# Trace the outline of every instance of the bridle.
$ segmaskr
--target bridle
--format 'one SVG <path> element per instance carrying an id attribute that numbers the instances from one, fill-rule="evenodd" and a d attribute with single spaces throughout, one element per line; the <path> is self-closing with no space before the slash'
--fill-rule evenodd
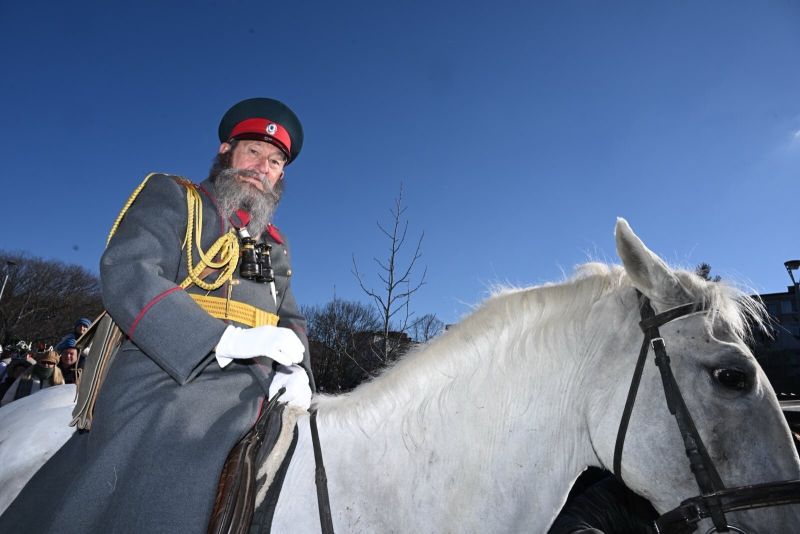
<path id="1" fill-rule="evenodd" d="M 674 320 L 696 312 L 708 311 L 695 304 L 687 304 L 656 314 L 651 305 L 649 299 L 637 290 L 642 320 L 638 323 L 645 334 L 634 372 L 620 424 L 615 447 L 613 466 L 615 476 L 622 482 L 621 461 L 626 433 L 647 356 L 651 346 L 655 355 L 655 363 L 659 369 L 669 411 L 675 417 L 692 470 L 702 495 L 684 500 L 678 507 L 660 516 L 656 521 L 656 529 L 658 533 L 688 534 L 696 531 L 698 522 L 706 518 L 711 518 L 714 526 L 707 534 L 714 532 L 746 532 L 729 524 L 725 514 L 730 512 L 796 503 L 800 503 L 800 480 L 781 481 L 731 488 L 726 488 L 699 434 L 672 372 L 664 341 L 659 332 L 659 327 Z"/>

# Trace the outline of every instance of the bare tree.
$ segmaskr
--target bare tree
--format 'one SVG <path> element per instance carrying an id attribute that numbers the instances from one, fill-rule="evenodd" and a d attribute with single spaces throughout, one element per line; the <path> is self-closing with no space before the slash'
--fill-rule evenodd
<path id="1" fill-rule="evenodd" d="M 403 188 L 401 183 L 399 192 L 390 211 L 391 216 L 389 226 L 384 226 L 379 220 L 376 225 L 390 243 L 386 259 L 373 258 L 378 267 L 376 276 L 381 281 L 378 289 L 368 285 L 363 274 L 358 268 L 354 254 L 352 258 L 354 274 L 362 290 L 371 299 L 381 318 L 381 334 L 382 342 L 375 352 L 375 356 L 385 365 L 398 356 L 403 343 L 397 343 L 397 337 L 393 332 L 406 333 L 413 324 L 410 303 L 410 297 L 424 285 L 427 267 L 417 281 L 412 281 L 412 272 L 421 256 L 421 248 L 424 232 L 421 232 L 413 251 L 404 263 L 401 253 L 407 237 L 408 220 L 403 218 L 407 208 L 403 204 Z"/>
<path id="2" fill-rule="evenodd" d="M 6 265 L 6 272 L 2 273 L 3 278 L 9 275 L 0 303 L 0 340 L 7 343 L 15 339 L 40 342 L 48 345 L 57 342 L 65 334 L 71 332 L 76 319 L 83 316 L 94 318 L 102 309 L 99 280 L 97 276 L 80 266 L 18 254 L 0 251 L 0 265 Z"/>
<path id="3" fill-rule="evenodd" d="M 445 324 L 434 314 L 425 314 L 413 323 L 410 332 L 410 334 L 413 340 L 418 343 L 424 343 L 441 333 L 445 328 Z"/>
<path id="4" fill-rule="evenodd" d="M 356 302 L 342 300 L 335 298 L 323 306 L 308 306 L 301 309 L 308 323 L 308 336 L 313 356 L 312 361 L 313 371 L 318 389 L 330 393 L 347 391 L 378 371 L 379 367 L 372 354 L 370 341 L 374 333 L 379 330 L 381 321 L 372 307 Z"/>
<path id="5" fill-rule="evenodd" d="M 717 282 L 721 281 L 721 276 L 717 275 L 713 277 L 710 276 L 711 268 L 710 264 L 703 262 L 696 266 L 695 273 L 706 281 Z"/>

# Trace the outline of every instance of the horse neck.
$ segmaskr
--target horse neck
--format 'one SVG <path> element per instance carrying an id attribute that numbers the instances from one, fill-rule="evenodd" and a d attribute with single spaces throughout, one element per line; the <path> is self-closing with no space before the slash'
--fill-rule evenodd
<path id="1" fill-rule="evenodd" d="M 332 471 L 354 469 L 352 458 L 359 458 L 359 471 L 389 478 L 395 488 L 407 487 L 409 495 L 419 495 L 418 479 L 428 480 L 428 490 L 444 494 L 455 484 L 466 489 L 462 504 L 471 508 L 508 509 L 487 495 L 511 497 L 505 493 L 513 489 L 521 512 L 529 515 L 532 522 L 556 515 L 574 479 L 587 464 L 595 463 L 585 424 L 581 373 L 587 370 L 578 357 L 587 353 L 580 323 L 572 322 L 568 328 L 557 328 L 557 321 L 540 319 L 549 326 L 538 328 L 506 320 L 508 313 L 500 313 L 502 300 L 491 310 L 467 320 L 422 350 L 409 355 L 382 376 L 344 396 L 322 400 L 319 405 L 319 420 L 326 446 L 339 450 L 332 454 Z M 365 486 L 374 488 L 381 481 L 375 480 Z M 389 458 L 392 466 L 383 465 Z"/>

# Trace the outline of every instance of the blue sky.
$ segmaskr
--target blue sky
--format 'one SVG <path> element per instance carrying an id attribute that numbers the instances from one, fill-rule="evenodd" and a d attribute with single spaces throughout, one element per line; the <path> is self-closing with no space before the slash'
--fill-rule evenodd
<path id="1" fill-rule="evenodd" d="M 800 134 L 800 3 L 786 1 L 630 2 L 569 1 L 547 2 L 243 2 L 222 2 L 0 2 L 0 46 L 2 50 L 0 157 L 4 163 L 0 193 L 0 248 L 76 263 L 96 271 L 109 227 L 126 197 L 149 171 L 171 172 L 202 181 L 218 145 L 216 130 L 221 115 L 233 102 L 253 96 L 270 96 L 287 102 L 303 120 L 306 136 L 303 152 L 287 173 L 287 191 L 275 222 L 293 243 L 296 296 L 302 304 L 322 304 L 335 293 L 345 299 L 366 300 L 350 271 L 353 254 L 366 272 L 388 246 L 374 223 L 385 221 L 402 181 L 411 240 L 424 231 L 422 266 L 427 266 L 427 282 L 411 304 L 418 314 L 433 312 L 447 322 L 455 322 L 496 283 L 526 285 L 558 280 L 588 258 L 617 261 L 613 239 L 615 216 L 625 216 L 648 246 L 673 264 L 691 266 L 708 261 L 715 273 L 765 292 L 782 291 L 789 282 L 782 262 L 798 257 Z"/>

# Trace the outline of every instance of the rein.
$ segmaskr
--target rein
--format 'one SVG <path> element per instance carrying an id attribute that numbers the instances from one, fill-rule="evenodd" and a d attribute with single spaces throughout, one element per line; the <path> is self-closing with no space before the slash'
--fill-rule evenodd
<path id="1" fill-rule="evenodd" d="M 672 372 L 665 343 L 659 332 L 659 327 L 674 320 L 699 311 L 707 311 L 694 304 L 687 304 L 656 314 L 651 305 L 649 299 L 637 290 L 637 295 L 640 299 L 640 310 L 642 319 L 639 324 L 644 334 L 644 338 L 637 361 L 619 427 L 615 447 L 613 466 L 615 476 L 622 482 L 621 462 L 625 438 L 647 356 L 651 346 L 655 356 L 655 363 L 659 369 L 668 409 L 675 418 L 684 443 L 691 469 L 702 495 L 682 501 L 680 506 L 660 516 L 656 521 L 656 528 L 659 533 L 687 534 L 695 531 L 700 520 L 710 517 L 715 527 L 708 532 L 744 532 L 728 523 L 725 513 L 729 512 L 787 504 L 800 503 L 800 480 L 774 482 L 756 485 L 726 488 L 699 434 Z"/>
<path id="2" fill-rule="evenodd" d="M 318 505 L 319 511 L 321 530 L 323 534 L 334 534 L 329 496 L 327 484 L 327 478 L 323 460 L 320 440 L 316 421 L 317 415 L 317 410 L 315 409 L 311 412 L 310 421 L 310 428 L 312 439 L 313 449 L 316 467 L 315 472 L 315 482 L 317 490 Z"/>

